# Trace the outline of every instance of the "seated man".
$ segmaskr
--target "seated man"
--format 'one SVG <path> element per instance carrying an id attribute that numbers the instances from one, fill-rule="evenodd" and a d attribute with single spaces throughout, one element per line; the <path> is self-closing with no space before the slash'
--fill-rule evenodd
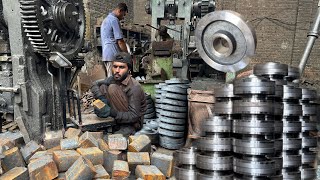
<path id="1" fill-rule="evenodd" d="M 106 104 L 102 109 L 95 108 L 95 113 L 100 117 L 106 117 L 110 116 L 115 118 L 116 125 L 113 129 L 114 133 L 124 134 L 122 135 L 128 136 L 132 134 L 141 129 L 143 124 L 143 119 L 144 113 L 146 109 L 146 97 L 144 92 L 140 84 L 131 76 L 130 71 L 132 67 L 132 63 L 130 54 L 124 52 L 120 52 L 116 54 L 115 59 L 112 63 L 112 76 L 104 80 L 96 81 L 93 85 L 91 89 L 95 97 L 95 98 L 99 99 Z"/>

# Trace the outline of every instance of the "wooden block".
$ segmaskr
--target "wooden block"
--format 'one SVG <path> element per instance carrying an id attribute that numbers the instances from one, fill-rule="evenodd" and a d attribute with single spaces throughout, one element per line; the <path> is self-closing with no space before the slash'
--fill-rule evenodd
<path id="1" fill-rule="evenodd" d="M 75 137 L 67 139 L 62 139 L 60 140 L 60 144 L 61 150 L 70 150 L 79 148 L 79 142 L 78 137 Z"/>
<path id="2" fill-rule="evenodd" d="M 64 135 L 65 138 L 69 138 L 78 137 L 78 138 L 82 135 L 82 131 L 79 129 L 72 128 L 68 128 Z"/>
<path id="3" fill-rule="evenodd" d="M 169 178 L 170 177 L 173 175 L 173 167 L 174 159 L 172 155 L 169 155 L 157 152 L 154 152 L 151 156 L 151 165 L 153 165 L 157 167 L 165 176 Z"/>
<path id="4" fill-rule="evenodd" d="M 98 139 L 98 145 L 100 150 L 102 151 L 106 151 L 110 150 L 110 149 L 107 143 L 102 139 Z"/>
<path id="5" fill-rule="evenodd" d="M 30 163 L 28 166 L 30 180 L 35 180 L 52 179 L 58 177 L 58 170 L 56 165 L 53 159 L 47 158 L 41 158 L 37 160 Z"/>
<path id="6" fill-rule="evenodd" d="M 98 165 L 96 165 L 94 166 L 96 170 L 96 174 L 97 173 L 94 177 L 94 179 L 100 179 L 98 178 L 105 179 L 109 179 L 110 177 L 110 176 L 103 166 L 100 164 Z"/>
<path id="7" fill-rule="evenodd" d="M 91 161 L 93 165 L 103 164 L 104 162 L 103 156 L 103 152 L 97 147 L 92 147 L 90 148 L 78 148 L 77 151 L 79 154 Z"/>
<path id="8" fill-rule="evenodd" d="M 118 160 L 114 161 L 114 163 L 112 173 L 112 178 L 128 178 L 130 174 L 128 163 L 128 162 L 120 160 Z"/>
<path id="9" fill-rule="evenodd" d="M 110 149 L 113 150 L 126 150 L 128 146 L 127 141 L 128 140 L 124 137 L 119 135 L 115 135 L 111 136 L 109 134 L 108 139 L 108 144 Z"/>
<path id="10" fill-rule="evenodd" d="M 129 166 L 130 171 L 133 172 L 134 172 L 137 165 L 150 165 L 150 157 L 148 152 L 128 152 L 127 155 L 127 159 Z"/>
<path id="11" fill-rule="evenodd" d="M 96 174 L 96 171 L 92 163 L 87 159 L 83 157 L 79 157 L 70 168 L 66 171 L 65 176 L 66 174 L 66 180 L 77 180 L 82 179 L 84 180 L 88 179 L 88 180 L 93 178 Z"/>
<path id="12" fill-rule="evenodd" d="M 54 151 L 53 154 L 53 159 L 55 162 L 57 166 L 58 170 L 58 172 L 64 172 L 68 170 L 71 166 L 80 156 L 80 154 L 74 150 L 65 150 L 61 151 Z"/>
<path id="13" fill-rule="evenodd" d="M 79 147 L 83 148 L 94 147 L 98 147 L 98 142 L 89 132 L 85 132 L 79 139 L 80 144 Z"/>
<path id="14" fill-rule="evenodd" d="M 93 136 L 96 140 L 100 139 L 103 139 L 103 132 L 87 132 L 92 135 L 92 138 Z"/>
<path id="15" fill-rule="evenodd" d="M 36 153 L 38 151 L 43 151 L 44 149 L 38 144 L 34 141 L 30 141 L 30 142 L 25 145 L 25 146 L 21 148 L 21 152 L 23 157 L 26 162 L 28 162 L 30 157 Z"/>
<path id="16" fill-rule="evenodd" d="M 24 167 L 16 167 L 12 169 L 7 172 L 1 176 L 0 175 L 0 180 L 25 180 L 29 179 L 28 169 Z"/>
<path id="17" fill-rule="evenodd" d="M 65 173 L 59 173 L 57 178 L 53 179 L 56 180 L 66 180 L 66 176 Z"/>
<path id="18" fill-rule="evenodd" d="M 23 167 L 25 166 L 25 162 L 21 154 L 21 153 L 17 147 L 13 147 L 15 148 L 12 148 L 3 152 L 3 156 L 4 156 L 2 160 L 2 164 L 1 164 L 4 171 L 5 172 L 6 172 L 15 167 Z"/>
<path id="19" fill-rule="evenodd" d="M 142 135 L 140 136 L 131 143 L 130 143 L 128 147 L 128 151 L 133 152 L 150 152 L 151 150 L 151 142 L 149 137 L 145 135 Z"/>
<path id="20" fill-rule="evenodd" d="M 122 152 L 117 150 L 109 150 L 111 151 L 106 151 L 102 152 L 104 153 L 104 163 L 103 165 L 106 170 L 110 175 L 112 172 L 113 165 L 115 160 L 123 160 L 122 157 Z"/>
<path id="21" fill-rule="evenodd" d="M 44 151 L 39 151 L 37 152 L 30 158 L 28 163 L 30 163 L 37 160 L 41 158 L 49 158 L 53 159 L 53 157 L 52 152 Z"/>
<path id="22" fill-rule="evenodd" d="M 166 178 L 163 174 L 156 166 L 150 165 L 151 166 L 145 165 L 138 165 L 135 170 L 136 178 L 141 178 L 145 180 L 165 180 Z"/>

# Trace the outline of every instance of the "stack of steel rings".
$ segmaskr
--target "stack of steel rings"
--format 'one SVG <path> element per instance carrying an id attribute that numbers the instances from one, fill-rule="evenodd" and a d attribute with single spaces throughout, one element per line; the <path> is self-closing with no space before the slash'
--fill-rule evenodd
<path id="1" fill-rule="evenodd" d="M 184 146 L 185 140 L 187 113 L 188 108 L 187 103 L 187 90 L 189 87 L 189 81 L 180 79 L 169 79 L 171 80 L 166 80 L 164 84 L 158 85 L 162 87 L 156 90 L 156 97 L 157 99 L 156 110 L 159 113 L 158 118 L 159 122 L 159 126 L 158 131 L 160 135 L 160 145 L 165 148 L 170 149 L 179 149 Z M 161 92 L 160 98 L 158 98 L 158 95 Z"/>
<path id="2" fill-rule="evenodd" d="M 301 154 L 302 158 L 301 175 L 301 179 L 306 180 L 311 180 L 316 178 L 316 170 L 315 165 L 317 154 L 316 150 L 317 146 L 317 138 L 312 136 L 311 135 L 312 132 L 317 132 L 316 119 L 316 105 L 314 102 L 317 98 L 317 92 L 314 90 L 309 89 L 305 88 L 302 88 L 302 97 L 300 101 L 300 105 L 302 106 L 302 115 L 300 118 L 302 125 L 301 138 L 302 136 L 302 145 Z"/>
<path id="3" fill-rule="evenodd" d="M 158 126 L 158 124 L 156 120 L 156 114 L 155 107 L 153 99 L 152 99 L 150 94 L 146 94 L 146 101 L 147 105 L 144 117 L 144 126 L 146 126 L 150 129 L 157 130 Z"/>
<path id="4" fill-rule="evenodd" d="M 232 102 L 236 97 L 233 93 L 233 84 L 227 84 L 220 88 L 216 88 L 215 91 L 216 102 L 215 107 L 215 115 L 207 119 L 203 123 L 202 128 L 204 135 L 197 140 L 197 148 L 202 151 L 198 153 L 196 157 L 196 165 L 199 170 L 198 179 L 204 180 L 211 179 L 221 179 L 226 180 L 233 179 L 233 170 L 232 141 L 232 120 L 233 116 L 232 111 Z"/>
<path id="5" fill-rule="evenodd" d="M 239 96 L 242 98 L 233 102 L 233 113 L 239 115 L 239 119 L 234 119 L 233 124 L 233 134 L 234 132 L 233 147 L 234 156 L 233 163 L 233 167 L 235 175 L 235 179 L 282 179 L 276 173 L 277 171 L 275 159 L 272 159 L 275 153 L 275 124 L 274 115 L 279 113 L 277 109 L 282 109 L 276 105 L 273 99 L 269 99 L 268 96 L 274 96 L 276 92 L 276 88 L 275 82 L 252 75 L 251 76 L 234 81 L 234 94 Z"/>
<path id="6" fill-rule="evenodd" d="M 178 180 L 196 180 L 197 178 L 197 170 L 195 164 L 196 166 L 196 154 L 197 152 L 196 148 L 192 147 L 188 148 L 184 148 L 175 152 L 176 161 L 174 169 L 175 177 Z"/>

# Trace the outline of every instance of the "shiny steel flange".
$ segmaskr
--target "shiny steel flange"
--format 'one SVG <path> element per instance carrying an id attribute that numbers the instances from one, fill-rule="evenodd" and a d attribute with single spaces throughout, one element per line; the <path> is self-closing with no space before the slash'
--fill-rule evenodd
<path id="1" fill-rule="evenodd" d="M 291 81 L 295 80 L 300 78 L 299 68 L 295 67 L 289 66 L 288 71 L 288 76 L 285 77 L 286 80 Z"/>
<path id="2" fill-rule="evenodd" d="M 269 160 L 246 160 L 234 158 L 233 162 L 234 168 L 234 172 L 241 174 L 253 176 L 270 176 L 275 175 L 276 166 L 275 165 L 275 161 Z"/>
<path id="3" fill-rule="evenodd" d="M 218 135 L 214 135 L 210 137 L 201 137 L 196 141 L 196 145 L 198 149 L 204 151 L 208 151 L 212 152 L 213 151 L 231 151 L 232 149 L 232 138 L 220 136 Z"/>
<path id="4" fill-rule="evenodd" d="M 274 126 L 275 124 L 275 127 L 274 132 L 279 134 L 283 132 L 283 122 L 281 121 L 275 121 Z"/>
<path id="5" fill-rule="evenodd" d="M 216 99 L 217 98 L 231 98 L 236 97 L 238 96 L 234 95 L 233 91 L 234 87 L 233 89 L 233 84 L 224 84 L 223 86 L 219 88 L 215 88 L 214 91 Z"/>
<path id="6" fill-rule="evenodd" d="M 196 148 L 192 147 L 188 148 L 184 148 L 180 150 L 178 150 L 176 151 L 176 155 L 177 163 L 180 165 L 196 165 L 196 155 L 197 151 Z"/>
<path id="7" fill-rule="evenodd" d="M 250 61 L 250 57 L 254 55 L 256 47 L 256 38 L 255 31 L 249 26 L 241 15 L 235 12 L 226 10 L 224 11 L 215 11 L 210 13 L 205 16 L 198 22 L 195 34 L 196 38 L 196 43 L 199 54 L 206 63 L 213 68 L 225 72 L 235 72 L 240 70 L 244 68 L 248 65 Z"/>
<path id="8" fill-rule="evenodd" d="M 299 169 L 284 169 L 282 170 L 283 178 L 285 180 L 297 180 L 301 179 L 301 171 L 300 173 Z"/>
<path id="9" fill-rule="evenodd" d="M 317 153 L 312 151 L 305 151 L 305 150 L 301 153 L 302 157 L 302 164 L 311 164 L 315 163 L 317 157 Z"/>
<path id="10" fill-rule="evenodd" d="M 275 150 L 274 146 L 274 141 L 268 140 L 264 140 L 259 138 L 255 138 L 251 137 L 253 138 L 237 139 L 233 139 L 233 151 L 236 153 L 250 155 L 263 155 L 274 154 Z"/>
<path id="11" fill-rule="evenodd" d="M 250 95 L 254 94 L 265 95 L 274 95 L 275 93 L 275 82 L 271 81 L 267 79 L 258 77 L 253 75 L 248 76 L 250 77 L 243 78 L 235 81 L 234 84 L 234 94 L 239 95 Z"/>
<path id="12" fill-rule="evenodd" d="M 233 102 L 230 98 L 230 100 L 222 101 L 217 101 L 214 106 L 214 110 L 215 114 L 225 115 L 223 114 L 229 115 L 233 114 Z"/>
<path id="13" fill-rule="evenodd" d="M 302 96 L 301 100 L 306 101 L 312 101 L 317 99 L 317 92 L 318 91 L 305 88 L 302 88 Z"/>
<path id="14" fill-rule="evenodd" d="M 300 169 L 301 173 L 301 179 L 304 180 L 314 180 L 317 176 L 316 169 L 311 167 L 303 167 Z"/>
<path id="15" fill-rule="evenodd" d="M 237 174 L 234 176 L 234 180 L 283 180 L 283 176 L 281 175 L 277 175 L 268 177 L 264 176 L 249 176 Z"/>
<path id="16" fill-rule="evenodd" d="M 283 149 L 283 140 L 281 139 L 275 139 L 275 151 L 277 152 L 281 152 Z"/>
<path id="17" fill-rule="evenodd" d="M 283 102 L 283 116 L 301 116 L 302 114 L 302 106 L 298 104 L 295 104 L 287 102 Z"/>
<path id="18" fill-rule="evenodd" d="M 313 121 L 300 119 L 300 120 L 302 123 L 302 132 L 311 131 L 317 131 L 317 122 Z"/>
<path id="19" fill-rule="evenodd" d="M 233 180 L 233 173 L 231 172 L 215 171 L 209 172 L 209 171 L 207 172 L 198 172 L 197 176 L 197 180 Z"/>
<path id="20" fill-rule="evenodd" d="M 283 119 L 283 133 L 297 133 L 301 132 L 301 122 L 297 121 L 289 121 L 285 119 Z"/>
<path id="21" fill-rule="evenodd" d="M 268 63 L 259 64 L 255 65 L 253 69 L 253 73 L 258 76 L 265 76 L 272 75 L 287 76 L 288 74 L 288 65 L 284 64 L 277 63 L 273 62 L 266 62 Z"/>
<path id="22" fill-rule="evenodd" d="M 297 100 L 302 98 L 302 90 L 303 89 L 299 88 L 289 85 L 283 85 L 283 99 L 286 100 L 292 99 Z"/>
<path id="23" fill-rule="evenodd" d="M 197 170 L 192 168 L 188 169 L 181 167 L 179 167 L 175 166 L 174 169 L 175 171 L 174 175 L 177 180 L 197 180 Z"/>
<path id="24" fill-rule="evenodd" d="M 269 134 L 273 133 L 275 128 L 274 125 L 274 121 L 268 121 L 250 120 L 233 120 L 233 131 L 234 133 L 245 134 L 258 134 L 256 135 L 263 134 Z"/>
<path id="25" fill-rule="evenodd" d="M 278 170 L 278 171 L 282 169 L 283 167 L 283 160 L 282 156 L 278 157 L 271 157 L 272 160 L 275 161 L 276 170 Z"/>
<path id="26" fill-rule="evenodd" d="M 284 133 L 283 138 L 283 149 L 284 151 L 291 150 L 297 150 L 301 149 L 302 145 L 302 139 L 300 138 L 295 138 L 287 137 Z"/>
<path id="27" fill-rule="evenodd" d="M 283 152 L 283 156 L 282 154 L 283 160 L 283 167 L 285 168 L 300 167 L 302 163 L 301 160 L 301 155 L 299 154 L 291 154 L 287 152 Z"/>
<path id="28" fill-rule="evenodd" d="M 202 127 L 202 131 L 212 133 L 224 133 L 231 132 L 232 126 L 232 121 L 227 119 L 226 117 L 222 116 L 214 116 L 204 121 Z"/>
<path id="29" fill-rule="evenodd" d="M 227 156 L 223 154 L 219 153 L 213 153 L 211 154 L 197 154 L 196 157 L 196 167 L 200 169 L 212 171 L 228 171 L 233 169 L 233 158 L 231 155 Z"/>
<path id="30" fill-rule="evenodd" d="M 274 104 L 272 101 L 262 100 L 251 98 L 253 99 L 249 99 L 235 100 L 233 103 L 233 113 L 236 114 L 264 114 L 273 115 L 274 113 Z"/>
<path id="31" fill-rule="evenodd" d="M 299 103 L 302 105 L 302 116 L 313 116 L 317 114 L 316 104 L 315 106 L 315 104 L 305 103 L 301 102 L 303 103 Z"/>
<path id="32" fill-rule="evenodd" d="M 302 148 L 310 148 L 317 147 L 317 139 L 316 137 L 304 136 L 306 137 L 302 137 Z"/>

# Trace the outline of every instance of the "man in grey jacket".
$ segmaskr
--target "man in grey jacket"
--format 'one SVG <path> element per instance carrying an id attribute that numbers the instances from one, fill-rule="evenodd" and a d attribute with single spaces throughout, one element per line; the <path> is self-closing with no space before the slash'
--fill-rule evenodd
<path id="1" fill-rule="evenodd" d="M 123 52 L 119 52 L 121 53 L 116 54 L 115 59 L 112 63 L 112 76 L 104 80 L 96 81 L 93 85 L 91 89 L 96 98 L 99 99 L 107 105 L 104 108 L 95 110 L 96 114 L 101 117 L 106 117 L 110 116 L 115 118 L 116 124 L 114 128 L 115 133 L 122 134 L 126 136 L 133 134 L 142 128 L 143 120 L 143 116 L 146 109 L 146 97 L 144 92 L 140 84 L 131 76 L 130 71 L 132 67 L 132 63 L 130 54 Z"/>

